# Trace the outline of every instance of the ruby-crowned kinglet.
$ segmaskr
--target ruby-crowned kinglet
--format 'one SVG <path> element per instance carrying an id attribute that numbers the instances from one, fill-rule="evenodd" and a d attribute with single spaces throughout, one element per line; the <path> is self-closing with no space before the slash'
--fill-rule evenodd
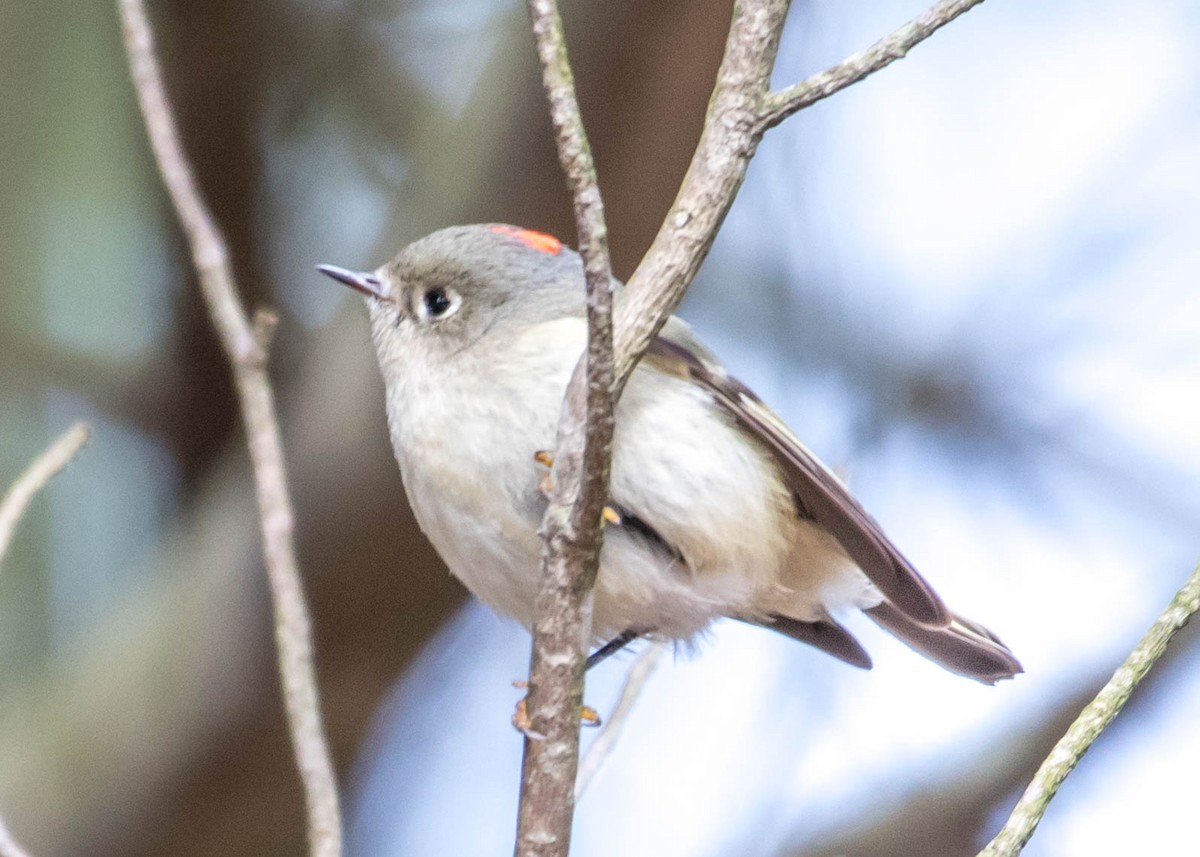
<path id="1" fill-rule="evenodd" d="M 1022 671 L 1012 653 L 989 631 L 952 613 L 839 481 L 750 390 L 729 375 L 682 321 L 671 318 L 634 372 L 617 406 L 607 528 L 593 600 L 592 639 L 626 641 L 643 633 L 688 641 L 717 618 L 731 617 L 774 629 L 864 669 L 872 664 L 864 648 L 835 618 L 854 608 L 948 670 L 989 683 Z M 385 388 L 391 439 L 416 520 L 450 570 L 479 598 L 530 627 L 539 579 L 545 471 L 534 455 L 553 448 L 565 388 L 586 343 L 585 292 L 580 256 L 549 235 L 493 223 L 447 228 L 415 242 L 373 274 L 320 265 L 320 271 L 364 293 Z"/>

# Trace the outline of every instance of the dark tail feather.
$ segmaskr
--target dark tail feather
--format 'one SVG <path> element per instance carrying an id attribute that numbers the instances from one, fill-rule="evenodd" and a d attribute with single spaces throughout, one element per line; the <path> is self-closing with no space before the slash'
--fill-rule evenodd
<path id="1" fill-rule="evenodd" d="M 1020 664 L 1004 644 L 986 628 L 952 614 L 950 625 L 943 627 L 933 627 L 920 624 L 900 611 L 889 602 L 885 601 L 878 606 L 864 611 L 871 619 L 919 653 L 924 655 L 951 672 L 989 684 L 1024 672 Z"/>
<path id="2" fill-rule="evenodd" d="M 803 621 L 784 616 L 776 615 L 758 624 L 815 647 L 849 664 L 864 669 L 871 669 L 872 662 L 867 652 L 856 639 L 843 627 L 831 619 L 812 621 Z"/>

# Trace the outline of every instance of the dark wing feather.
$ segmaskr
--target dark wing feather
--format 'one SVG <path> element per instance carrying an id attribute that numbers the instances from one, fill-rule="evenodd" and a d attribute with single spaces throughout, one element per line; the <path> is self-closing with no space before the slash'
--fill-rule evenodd
<path id="1" fill-rule="evenodd" d="M 831 618 L 827 618 L 814 621 L 804 621 L 784 616 L 773 616 L 766 620 L 752 623 L 774 630 L 791 638 L 815 647 L 849 664 L 864 669 L 871 669 L 872 663 L 870 656 L 855 637 L 842 626 Z"/>
<path id="2" fill-rule="evenodd" d="M 984 627 L 952 614 L 952 622 L 947 627 L 931 628 L 917 623 L 890 604 L 886 602 L 865 611 L 872 620 L 917 651 L 954 673 L 988 684 L 1011 677 L 1023 671 L 1021 665 L 1003 643 Z"/>
<path id="3" fill-rule="evenodd" d="M 684 323 L 672 318 L 650 347 L 646 358 L 663 372 L 692 379 L 710 392 L 743 427 L 762 440 L 780 460 L 785 477 L 806 515 L 836 538 L 849 556 L 893 605 L 913 620 L 927 627 L 946 627 L 952 616 L 940 599 L 836 477 L 796 438 L 783 422 L 744 385 L 728 375 L 720 364 L 697 342 Z"/>

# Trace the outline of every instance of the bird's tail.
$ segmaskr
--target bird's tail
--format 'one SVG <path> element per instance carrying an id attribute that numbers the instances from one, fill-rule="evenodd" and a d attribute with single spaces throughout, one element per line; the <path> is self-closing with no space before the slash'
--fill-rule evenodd
<path id="1" fill-rule="evenodd" d="M 872 620 L 916 651 L 952 672 L 990 685 L 1024 671 L 1009 649 L 989 629 L 951 613 L 951 622 L 944 626 L 923 625 L 905 614 L 885 600 L 879 605 L 864 611 Z"/>

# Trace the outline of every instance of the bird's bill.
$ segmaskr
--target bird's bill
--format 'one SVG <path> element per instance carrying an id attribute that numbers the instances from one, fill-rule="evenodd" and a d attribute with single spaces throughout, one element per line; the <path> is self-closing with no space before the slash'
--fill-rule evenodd
<path id="1" fill-rule="evenodd" d="M 365 295 L 378 299 L 384 299 L 388 296 L 386 288 L 378 277 L 372 273 L 357 272 L 331 265 L 321 264 L 316 267 L 322 273 L 356 290 Z"/>

